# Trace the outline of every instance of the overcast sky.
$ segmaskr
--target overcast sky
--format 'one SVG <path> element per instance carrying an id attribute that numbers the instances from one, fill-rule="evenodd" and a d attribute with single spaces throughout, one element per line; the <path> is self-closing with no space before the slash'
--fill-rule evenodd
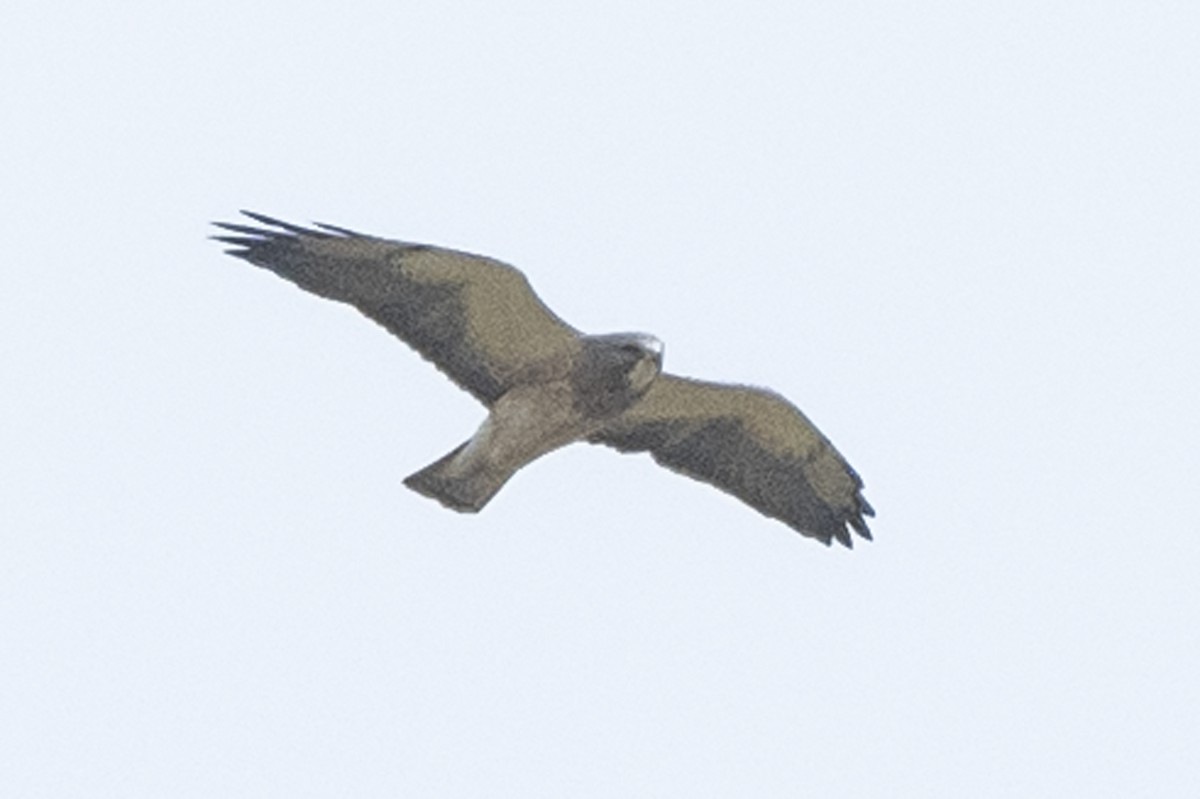
<path id="1" fill-rule="evenodd" d="M 57 797 L 1189 796 L 1200 790 L 1200 527 L 1194 507 L 1200 466 L 1200 9 L 1183 2 L 630 2 L 94 3 L 9 0 L 0 14 L 0 544 L 0 796 Z M 484 410 L 403 345 L 361 316 L 227 256 L 205 237 L 240 208 L 491 254 L 518 265 L 557 313 L 587 332 L 648 331 L 666 342 L 666 367 L 675 373 L 770 386 L 800 405 L 865 478 L 876 542 L 828 549 L 720 493 L 633 456 L 577 444 L 525 468 L 479 516 L 455 515 L 400 484 L 472 434 Z"/>

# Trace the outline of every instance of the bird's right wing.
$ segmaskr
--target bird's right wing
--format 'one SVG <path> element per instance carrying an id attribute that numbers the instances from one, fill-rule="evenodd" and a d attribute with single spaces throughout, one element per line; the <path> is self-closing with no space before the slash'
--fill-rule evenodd
<path id="1" fill-rule="evenodd" d="M 779 519 L 801 533 L 829 544 L 833 538 L 848 547 L 853 544 L 847 526 L 864 538 L 872 538 L 864 518 L 874 512 L 861 494 L 862 480 L 819 431 L 796 407 L 774 392 L 747 386 L 711 383 L 661 374 L 644 397 L 588 439 L 624 451 L 648 451 L 660 464 L 733 494 L 765 515 Z"/>
<path id="2" fill-rule="evenodd" d="M 542 304 L 520 270 L 493 259 L 443 248 L 381 239 L 330 226 L 307 229 L 249 212 L 242 212 L 264 227 L 216 222 L 218 226 L 235 234 L 213 237 L 236 247 L 228 253 L 275 273 L 319 296 L 348 303 L 402 339 L 483 403 L 490 406 L 525 373 L 543 363 L 556 362 L 579 348 L 578 333 Z"/>

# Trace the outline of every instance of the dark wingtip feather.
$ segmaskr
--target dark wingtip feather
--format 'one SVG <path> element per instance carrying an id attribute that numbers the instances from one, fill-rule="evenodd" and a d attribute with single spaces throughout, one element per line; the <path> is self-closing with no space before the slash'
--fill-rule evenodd
<path id="1" fill-rule="evenodd" d="M 322 236 L 326 235 L 311 229 L 289 223 L 261 214 L 243 209 L 240 212 L 244 215 L 262 224 L 282 230 L 297 235 L 311 235 Z M 268 234 L 273 233 L 270 231 L 260 231 L 261 233 Z"/>
<path id="2" fill-rule="evenodd" d="M 360 238 L 369 238 L 369 236 L 360 232 L 337 226 L 324 223 L 315 222 L 314 225 L 322 230 L 349 237 Z"/>
<path id="3" fill-rule="evenodd" d="M 261 243 L 262 239 L 258 238 L 239 237 L 231 236 L 214 236 L 207 237 L 211 240 L 220 242 L 224 244 L 232 245 L 232 248 L 223 250 L 225 254 L 245 260 L 251 260 L 250 254 L 255 246 Z"/>
<path id="4" fill-rule="evenodd" d="M 257 236 L 264 239 L 289 234 L 308 237 L 329 238 L 333 235 L 361 238 L 367 238 L 366 234 L 361 233 L 337 226 L 321 223 L 313 223 L 314 227 L 308 228 L 283 221 L 260 213 L 242 209 L 239 213 L 267 227 L 263 228 L 224 222 L 212 222 L 216 226 L 229 231 Z"/>
<path id="5" fill-rule="evenodd" d="M 224 243 L 240 247 L 248 247 L 259 242 L 261 239 L 241 236 L 231 236 L 215 235 L 208 238 L 212 240 Z"/>
<path id="6" fill-rule="evenodd" d="M 327 239 L 332 238 L 333 233 L 297 226 L 253 211 L 241 210 L 243 215 L 263 225 L 259 227 L 229 222 L 217 221 L 211 222 L 215 227 L 238 235 L 216 235 L 208 237 L 213 240 L 232 245 L 238 249 L 225 250 L 229 254 L 255 262 L 253 255 L 257 252 L 265 252 L 264 247 L 277 243 L 294 241 L 298 238 L 308 238 Z M 331 226 L 318 226 L 326 228 L 332 230 Z"/>
<path id="7" fill-rule="evenodd" d="M 864 519 L 860 516 L 854 516 L 849 519 L 850 525 L 858 535 L 867 540 L 872 541 L 873 537 Z"/>
<path id="8" fill-rule="evenodd" d="M 234 246 L 225 253 L 259 265 L 264 265 L 263 259 L 281 245 L 290 246 L 301 237 L 329 238 L 329 234 L 292 225 L 258 213 L 243 210 L 241 213 L 265 226 L 259 227 L 229 222 L 215 221 L 211 223 L 218 229 L 235 235 L 211 235 L 209 239 Z"/>
<path id="9" fill-rule="evenodd" d="M 259 239 L 275 234 L 271 231 L 242 224 L 223 222 L 211 222 L 215 226 L 228 231 L 253 236 Z"/>

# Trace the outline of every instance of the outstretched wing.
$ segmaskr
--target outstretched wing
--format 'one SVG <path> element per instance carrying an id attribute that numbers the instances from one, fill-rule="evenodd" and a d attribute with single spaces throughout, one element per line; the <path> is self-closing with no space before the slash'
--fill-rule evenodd
<path id="1" fill-rule="evenodd" d="M 829 543 L 835 538 L 847 547 L 853 546 L 847 525 L 865 539 L 872 538 L 863 516 L 875 515 L 861 493 L 862 481 L 830 443 L 796 407 L 772 392 L 752 387 L 704 382 L 662 374 L 643 398 L 588 439 L 593 443 L 602 443 L 624 451 L 649 451 L 657 463 L 730 492 L 767 516 L 778 518 L 804 535 Z"/>
<path id="2" fill-rule="evenodd" d="M 236 234 L 213 237 L 236 247 L 227 252 L 273 272 L 322 297 L 350 304 L 416 349 L 463 388 L 490 407 L 525 372 L 578 349 L 578 333 L 552 313 L 538 298 L 521 271 L 489 258 L 432 246 L 387 240 L 323 224 L 309 230 L 246 211 L 242 213 L 266 227 L 216 222 L 217 226 Z"/>

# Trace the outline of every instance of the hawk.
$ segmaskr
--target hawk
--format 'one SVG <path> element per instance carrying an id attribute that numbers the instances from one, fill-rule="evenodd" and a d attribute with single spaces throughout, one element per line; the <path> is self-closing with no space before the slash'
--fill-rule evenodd
<path id="1" fill-rule="evenodd" d="M 583 335 L 543 305 L 520 270 L 491 258 L 440 247 L 385 239 L 321 223 L 307 229 L 243 210 L 258 225 L 214 223 L 229 234 L 212 237 L 234 247 L 226 252 L 270 271 L 319 296 L 350 304 L 411 346 L 489 409 L 486 419 L 470 439 L 434 463 L 406 478 L 405 485 L 459 512 L 479 512 L 518 469 L 546 453 L 576 441 L 607 445 L 623 452 L 649 452 L 657 463 L 734 495 L 758 511 L 828 545 L 834 539 L 851 548 L 851 530 L 868 540 L 872 537 L 864 518 L 875 514 L 862 495 L 863 482 L 832 445 L 796 407 L 766 388 L 699 381 L 662 372 L 663 346 L 654 336 L 638 333 Z"/>

